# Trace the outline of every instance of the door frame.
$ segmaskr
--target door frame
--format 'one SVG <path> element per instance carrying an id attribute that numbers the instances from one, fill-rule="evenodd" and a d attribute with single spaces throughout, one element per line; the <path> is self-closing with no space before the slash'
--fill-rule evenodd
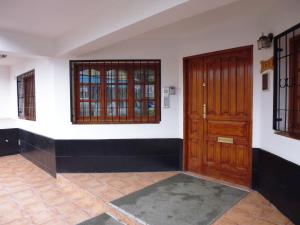
<path id="1" fill-rule="evenodd" d="M 251 55 L 251 76 L 251 80 L 249 85 L 251 86 L 250 91 L 250 125 L 249 132 L 250 136 L 249 136 L 250 159 L 251 163 L 250 164 L 250 172 L 251 174 L 250 185 L 252 185 L 252 173 L 253 173 L 252 169 L 253 159 L 252 154 L 253 142 L 252 138 L 253 134 L 252 135 L 253 125 L 253 45 L 246 45 L 248 46 L 244 46 L 238 47 L 222 50 L 211 52 L 200 54 L 189 56 L 183 58 L 183 110 L 184 108 L 183 115 L 183 171 L 187 171 L 188 160 L 187 153 L 188 155 L 187 148 L 187 142 L 188 142 L 187 138 L 188 134 L 187 127 L 187 122 L 188 96 L 187 92 L 188 88 L 187 68 L 187 64 L 188 60 L 199 57 L 209 56 L 211 55 L 227 53 L 233 51 L 245 49 L 249 49 L 250 47 Z"/>

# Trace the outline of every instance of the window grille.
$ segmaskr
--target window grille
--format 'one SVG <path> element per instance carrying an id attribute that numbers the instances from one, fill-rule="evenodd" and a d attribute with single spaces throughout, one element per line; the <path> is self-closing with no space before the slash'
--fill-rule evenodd
<path id="1" fill-rule="evenodd" d="M 160 119 L 160 60 L 107 60 L 79 61 L 70 61 L 71 89 L 71 100 L 72 122 L 81 124 L 96 123 L 158 123 Z"/>
<path id="2" fill-rule="evenodd" d="M 31 120 L 35 121 L 36 120 L 35 99 L 35 71 L 33 70 L 18 76 L 17 79 L 17 86 L 18 106 L 18 117 L 21 119 Z"/>
<path id="3" fill-rule="evenodd" d="M 278 35 L 274 39 L 274 105 L 273 128 L 278 131 L 286 133 L 293 136 L 300 135 L 300 24 L 297 25 Z"/>

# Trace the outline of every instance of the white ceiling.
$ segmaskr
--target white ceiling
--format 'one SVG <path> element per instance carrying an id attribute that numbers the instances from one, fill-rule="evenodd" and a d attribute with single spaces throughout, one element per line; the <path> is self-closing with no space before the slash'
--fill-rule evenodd
<path id="1" fill-rule="evenodd" d="M 8 53 L 8 55 L 17 55 L 23 57 L 52 57 L 66 55 L 75 56 L 93 51 L 136 36 L 149 31 L 207 11 L 213 9 L 226 5 L 239 0 L 0 0 L 0 51 Z"/>
<path id="2" fill-rule="evenodd" d="M 89 21 L 93 22 L 95 20 L 100 21 L 102 26 L 109 23 L 117 17 L 120 20 L 126 20 L 130 17 L 135 17 L 138 15 L 145 14 L 152 9 L 163 10 L 184 2 L 187 0 L 0 0 L 0 28 L 15 31 L 38 35 L 50 38 L 57 38 L 76 28 L 89 26 Z"/>

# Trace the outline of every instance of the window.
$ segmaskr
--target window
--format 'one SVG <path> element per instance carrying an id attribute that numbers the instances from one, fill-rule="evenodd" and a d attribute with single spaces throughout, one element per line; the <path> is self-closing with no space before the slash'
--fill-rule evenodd
<path id="1" fill-rule="evenodd" d="M 158 123 L 160 120 L 160 60 L 99 60 L 95 61 L 70 61 L 71 84 L 72 108 L 72 122 L 80 124 L 97 123 Z"/>
<path id="2" fill-rule="evenodd" d="M 35 71 L 33 70 L 18 76 L 17 79 L 17 84 L 18 104 L 18 117 L 21 119 L 31 120 L 35 121 L 36 117 L 35 102 Z"/>
<path id="3" fill-rule="evenodd" d="M 292 137 L 300 138 L 300 24 L 295 26 L 275 37 L 274 42 L 274 108 L 273 125 L 274 129 Z"/>

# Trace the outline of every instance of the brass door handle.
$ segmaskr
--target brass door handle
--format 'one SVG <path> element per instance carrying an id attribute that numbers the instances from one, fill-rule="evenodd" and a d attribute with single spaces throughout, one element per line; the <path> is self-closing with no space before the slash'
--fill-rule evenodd
<path id="1" fill-rule="evenodd" d="M 206 119 L 207 113 L 207 111 L 206 104 L 203 104 L 203 119 Z"/>

